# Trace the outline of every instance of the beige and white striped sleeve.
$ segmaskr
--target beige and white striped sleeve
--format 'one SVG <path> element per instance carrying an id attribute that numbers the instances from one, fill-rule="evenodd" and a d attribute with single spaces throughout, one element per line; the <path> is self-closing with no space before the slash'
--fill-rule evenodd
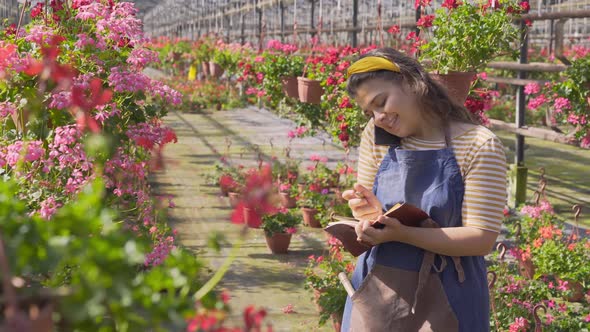
<path id="1" fill-rule="evenodd" d="M 374 144 L 374 126 L 373 119 L 370 119 L 365 128 L 362 134 L 359 150 L 358 167 L 357 182 L 366 188 L 372 190 L 375 178 L 381 162 L 387 151 L 387 146 L 378 146 Z"/>
<path id="2" fill-rule="evenodd" d="M 465 192 L 462 210 L 463 225 L 496 232 L 500 232 L 503 215 L 503 210 L 505 206 L 507 193 L 506 175 L 507 169 L 505 152 L 502 143 L 497 137 L 494 136 L 489 138 L 482 144 L 478 146 L 470 153 L 471 157 L 464 176 Z"/>

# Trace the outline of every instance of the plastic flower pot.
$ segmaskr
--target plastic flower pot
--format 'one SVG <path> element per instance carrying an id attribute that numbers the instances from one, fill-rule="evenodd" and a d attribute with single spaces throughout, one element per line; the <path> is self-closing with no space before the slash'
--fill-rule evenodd
<path id="1" fill-rule="evenodd" d="M 430 76 L 441 85 L 446 88 L 449 95 L 454 101 L 462 105 L 464 104 L 469 93 L 469 89 L 472 81 L 476 74 L 475 72 L 452 72 L 452 71 L 447 74 L 430 73 Z"/>
<path id="2" fill-rule="evenodd" d="M 281 192 L 279 193 L 281 206 L 288 209 L 297 207 L 296 206 L 296 198 L 290 196 L 290 193 Z"/>
<path id="3" fill-rule="evenodd" d="M 299 99 L 298 86 L 298 84 L 297 77 L 282 77 L 281 80 L 283 92 L 289 97 L 297 99 Z"/>
<path id="4" fill-rule="evenodd" d="M 301 102 L 313 104 L 321 104 L 321 96 L 323 95 L 324 91 L 320 83 L 321 81 L 308 79 L 304 77 L 297 77 L 298 83 L 298 89 L 299 99 Z"/>
<path id="5" fill-rule="evenodd" d="M 211 76 L 215 78 L 218 78 L 222 76 L 224 70 L 223 69 L 220 65 L 212 61 L 210 61 L 209 64 L 209 71 Z"/>
<path id="6" fill-rule="evenodd" d="M 271 236 L 265 235 L 266 242 L 268 247 L 273 254 L 287 254 L 289 245 L 291 240 L 292 234 L 284 233 L 276 233 Z"/>
<path id="7" fill-rule="evenodd" d="M 313 228 L 320 228 L 322 227 L 320 223 L 317 219 L 316 216 L 319 211 L 316 209 L 308 208 L 304 207 L 300 209 L 302 213 L 304 225 L 306 225 Z"/>

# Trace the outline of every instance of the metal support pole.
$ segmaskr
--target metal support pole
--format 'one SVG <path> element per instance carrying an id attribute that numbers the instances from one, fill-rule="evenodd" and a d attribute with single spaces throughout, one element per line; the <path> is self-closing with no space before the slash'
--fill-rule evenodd
<path id="1" fill-rule="evenodd" d="M 314 37 L 316 33 L 315 28 L 314 20 L 315 12 L 315 0 L 311 0 L 310 20 L 310 22 L 311 37 Z"/>
<path id="2" fill-rule="evenodd" d="M 552 18 L 550 21 L 549 44 L 549 57 L 553 52 L 553 47 L 554 25 L 554 21 Z"/>
<path id="3" fill-rule="evenodd" d="M 509 176 L 510 188 L 510 204 L 514 207 L 526 202 L 527 169 L 524 165 L 524 152 L 525 136 L 516 133 L 515 156 L 515 162 L 511 167 Z M 526 97 L 524 93 L 524 86 L 518 86 L 516 93 L 516 128 L 522 128 L 525 123 L 525 117 Z M 528 30 L 524 20 L 519 23 L 522 30 L 521 37 L 521 42 L 519 63 L 524 64 L 528 63 Z M 521 69 L 518 73 L 518 79 L 526 79 L 527 73 Z"/>
<path id="4" fill-rule="evenodd" d="M 281 34 L 280 38 L 281 42 L 284 42 L 285 36 L 285 34 L 284 27 L 285 29 L 284 13 L 285 8 L 284 5 L 283 1 L 280 1 L 279 5 L 280 9 L 280 30 Z"/>
<path id="5" fill-rule="evenodd" d="M 358 45 L 358 37 L 357 39 L 358 33 L 357 29 L 358 27 L 358 0 L 353 0 L 353 5 L 352 22 L 353 28 L 354 30 L 350 32 L 351 39 L 351 43 L 352 47 L 357 47 Z"/>

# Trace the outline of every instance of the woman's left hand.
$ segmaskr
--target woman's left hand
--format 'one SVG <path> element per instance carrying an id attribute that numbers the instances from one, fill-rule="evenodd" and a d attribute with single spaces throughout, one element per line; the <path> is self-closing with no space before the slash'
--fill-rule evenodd
<path id="1" fill-rule="evenodd" d="M 382 215 L 376 221 L 361 220 L 355 228 L 357 239 L 359 242 L 371 245 L 375 245 L 386 242 L 399 241 L 401 235 L 400 232 L 404 226 L 396 219 L 387 217 Z M 386 226 L 383 228 L 379 229 L 372 226 L 373 222 L 378 222 Z"/>

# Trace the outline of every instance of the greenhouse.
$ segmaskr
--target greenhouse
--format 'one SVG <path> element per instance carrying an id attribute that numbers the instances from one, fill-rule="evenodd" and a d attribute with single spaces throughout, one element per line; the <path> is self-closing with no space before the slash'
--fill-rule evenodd
<path id="1" fill-rule="evenodd" d="M 2 276 L 0 332 L 90 331 L 185 331 L 189 332 L 256 331 L 498 331 L 590 331 L 590 0 L 136 0 L 0 0 L 0 272 Z"/>

